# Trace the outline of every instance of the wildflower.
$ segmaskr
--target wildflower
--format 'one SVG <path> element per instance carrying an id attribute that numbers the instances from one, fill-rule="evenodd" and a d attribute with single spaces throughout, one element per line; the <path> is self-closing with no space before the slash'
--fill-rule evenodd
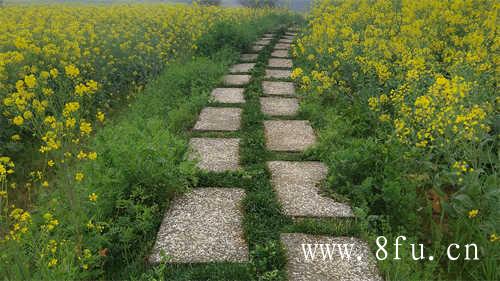
<path id="1" fill-rule="evenodd" d="M 0 191 L 0 198 L 2 197 L 6 198 L 4 197 L 7 197 L 7 192 L 5 191 Z"/>
<path id="2" fill-rule="evenodd" d="M 496 235 L 496 233 L 492 233 L 490 236 L 490 242 L 495 242 L 499 240 L 500 240 L 500 236 Z"/>
<path id="3" fill-rule="evenodd" d="M 24 81 L 27 87 L 31 89 L 35 87 L 36 87 L 37 81 L 34 75 L 27 75 L 29 76 L 25 76 Z"/>
<path id="4" fill-rule="evenodd" d="M 49 71 L 51 76 L 53 77 L 51 78 L 56 78 L 58 76 L 59 72 L 56 68 L 54 68 Z"/>
<path id="5" fill-rule="evenodd" d="M 94 202 L 96 202 L 98 198 L 98 195 L 94 193 L 92 193 L 88 196 L 89 200 L 89 201 Z"/>
<path id="6" fill-rule="evenodd" d="M 53 258 L 49 261 L 48 266 L 48 268 L 51 268 L 57 265 L 58 261 L 57 259 Z"/>
<path id="7" fill-rule="evenodd" d="M 92 128 L 91 123 L 83 121 L 80 124 L 80 132 L 82 136 L 84 135 L 88 135 L 92 132 Z"/>
<path id="8" fill-rule="evenodd" d="M 11 136 L 11 140 L 16 142 L 21 140 L 21 136 L 19 134 L 15 134 Z"/>
<path id="9" fill-rule="evenodd" d="M 85 159 L 87 158 L 87 154 L 85 152 L 81 151 L 80 151 L 77 156 L 78 159 L 80 160 Z"/>
<path id="10" fill-rule="evenodd" d="M 97 152 L 89 152 L 88 155 L 88 159 L 92 160 L 96 160 L 97 158 Z"/>
<path id="11" fill-rule="evenodd" d="M 96 115 L 97 120 L 98 120 L 102 123 L 104 122 L 105 118 L 105 114 L 103 112 L 99 111 L 98 111 Z"/>
<path id="12" fill-rule="evenodd" d="M 75 180 L 79 182 L 81 182 L 84 178 L 84 174 L 80 172 L 77 172 L 75 175 Z"/>
<path id="13" fill-rule="evenodd" d="M 49 187 L 49 185 L 48 181 L 43 181 L 42 183 L 42 187 L 46 187 L 45 188 Z"/>
<path id="14" fill-rule="evenodd" d="M 24 118 L 20 116 L 17 116 L 13 118 L 13 122 L 15 125 L 20 126 L 24 123 Z"/>
<path id="15" fill-rule="evenodd" d="M 47 164 L 49 167 L 53 167 L 55 164 L 54 160 L 49 160 L 48 159 Z"/>
<path id="16" fill-rule="evenodd" d="M 75 66 L 72 64 L 69 65 L 65 67 L 65 71 L 66 75 L 70 77 L 70 78 L 74 78 L 78 76 L 80 73 L 79 69 Z"/>
<path id="17" fill-rule="evenodd" d="M 474 218 L 478 215 L 479 211 L 480 210 L 474 209 L 472 211 L 471 209 L 468 213 L 468 217 L 470 218 Z"/>

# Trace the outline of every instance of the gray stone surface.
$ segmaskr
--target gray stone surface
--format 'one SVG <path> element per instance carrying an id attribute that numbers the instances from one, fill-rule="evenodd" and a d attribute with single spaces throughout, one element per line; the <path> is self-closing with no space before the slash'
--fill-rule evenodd
<path id="1" fill-rule="evenodd" d="M 261 97 L 260 99 L 261 109 L 264 114 L 272 116 L 292 116 L 297 114 L 299 107 L 298 100 L 295 98 L 268 97 L 267 97 Z"/>
<path id="2" fill-rule="evenodd" d="M 289 79 L 291 75 L 291 70 L 275 69 L 266 69 L 266 71 L 265 78 L 280 79 Z"/>
<path id="3" fill-rule="evenodd" d="M 197 188 L 174 200 L 173 204 L 166 212 L 158 233 L 157 238 L 152 254 L 149 259 L 152 264 L 161 262 L 160 250 L 165 251 L 169 263 L 197 263 L 220 262 L 248 262 L 248 247 L 243 237 L 242 216 L 241 202 L 245 195 L 244 189 L 235 188 Z"/>
<path id="4" fill-rule="evenodd" d="M 291 40 L 295 39 L 295 36 L 288 36 L 286 35 L 281 37 L 284 39 L 293 39 Z"/>
<path id="5" fill-rule="evenodd" d="M 225 75 L 223 79 L 223 83 L 226 85 L 228 85 L 239 86 L 248 84 L 250 82 L 251 76 L 249 75 Z"/>
<path id="6" fill-rule="evenodd" d="M 281 39 L 277 42 L 282 43 L 286 43 L 284 44 L 291 43 L 294 41 L 292 39 Z"/>
<path id="7" fill-rule="evenodd" d="M 276 50 L 271 53 L 272 58 L 273 57 L 284 58 L 288 58 L 289 56 L 289 51 L 287 50 Z"/>
<path id="8" fill-rule="evenodd" d="M 298 34 L 295 32 L 285 32 L 285 35 L 288 36 L 295 36 Z"/>
<path id="9" fill-rule="evenodd" d="M 231 72 L 229 73 L 248 73 L 254 68 L 255 64 L 256 63 L 240 63 L 232 66 L 229 71 Z"/>
<path id="10" fill-rule="evenodd" d="M 265 39 L 261 39 L 255 42 L 256 45 L 260 45 L 265 46 L 269 45 L 271 41 L 269 40 L 265 40 L 266 38 Z"/>
<path id="11" fill-rule="evenodd" d="M 199 118 L 194 127 L 194 130 L 205 131 L 236 131 L 240 129 L 241 118 L 242 108 L 212 107 L 206 107 L 200 112 Z"/>
<path id="12" fill-rule="evenodd" d="M 240 58 L 241 61 L 248 62 L 253 62 L 257 60 L 258 56 L 258 54 L 242 54 Z"/>
<path id="13" fill-rule="evenodd" d="M 201 169 L 207 171 L 215 172 L 234 171 L 239 169 L 239 144 L 240 140 L 236 138 L 191 138 L 190 143 L 191 152 L 189 155 L 189 159 L 198 161 L 197 166 Z"/>
<path id="14" fill-rule="evenodd" d="M 326 177 L 327 173 L 327 168 L 322 162 L 302 162 L 280 161 L 267 162 L 267 164 L 272 176 L 271 181 L 279 200 L 286 215 L 294 218 L 313 217 L 319 218 L 324 217 L 352 217 L 353 213 L 349 205 L 337 202 L 331 198 L 320 195 L 320 190 L 318 186 Z"/>
<path id="15" fill-rule="evenodd" d="M 288 279 L 290 281 L 383 281 L 377 270 L 375 259 L 368 246 L 367 243 L 357 238 L 349 237 L 335 237 L 311 235 L 296 233 L 283 233 L 281 236 L 281 241 L 284 246 L 288 256 L 286 268 Z M 344 246 L 334 246 L 331 244 L 343 244 L 352 245 L 351 257 L 349 261 L 345 255 L 343 260 L 338 249 Z M 317 244 L 315 259 L 311 260 L 309 254 L 306 260 L 302 244 L 306 245 L 311 244 L 311 250 L 315 250 L 315 244 Z M 332 258 L 323 259 L 321 252 L 321 245 L 326 249 L 325 245 L 329 245 L 332 250 Z M 351 249 L 351 246 L 347 246 L 347 249 Z M 356 257 L 360 257 L 359 261 Z"/>
<path id="16" fill-rule="evenodd" d="M 265 95 L 275 95 L 294 96 L 295 94 L 295 88 L 293 82 L 283 82 L 267 81 L 263 81 L 262 84 L 263 91 Z"/>
<path id="17" fill-rule="evenodd" d="M 304 151 L 316 142 L 316 137 L 313 130 L 308 121 L 302 120 L 270 120 L 268 121 L 264 121 L 264 125 L 266 141 L 266 145 L 269 150 L 278 151 Z"/>
<path id="18" fill-rule="evenodd" d="M 292 60 L 291 59 L 279 58 L 270 58 L 268 64 L 269 67 L 280 68 L 292 68 L 293 64 Z"/>
<path id="19" fill-rule="evenodd" d="M 277 50 L 286 50 L 290 49 L 291 45 L 292 44 L 286 43 L 279 43 L 275 45 L 274 49 Z"/>
<path id="20" fill-rule="evenodd" d="M 264 49 L 265 47 L 266 46 L 259 45 L 255 45 L 253 46 L 252 46 L 251 50 L 257 52 L 258 52 Z"/>
<path id="21" fill-rule="evenodd" d="M 221 103 L 245 103 L 244 94 L 244 89 L 242 88 L 217 88 L 212 91 L 211 96 L 213 101 Z"/>
<path id="22" fill-rule="evenodd" d="M 275 35 L 271 33 L 267 33 L 263 35 L 263 37 L 268 38 L 273 38 L 274 36 Z"/>

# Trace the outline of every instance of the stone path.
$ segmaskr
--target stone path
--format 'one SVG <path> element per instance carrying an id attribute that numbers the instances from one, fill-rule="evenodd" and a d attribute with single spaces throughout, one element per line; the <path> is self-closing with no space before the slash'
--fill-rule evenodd
<path id="1" fill-rule="evenodd" d="M 214 89 L 211 94 L 211 102 L 216 104 L 203 108 L 193 129 L 199 133 L 232 132 L 244 130 L 241 126 L 242 106 L 245 102 L 244 86 L 250 83 L 252 70 L 261 50 L 273 48 L 261 86 L 263 94 L 259 99 L 262 113 L 267 117 L 263 122 L 266 148 L 270 151 L 300 153 L 314 146 L 317 140 L 314 130 L 308 120 L 282 120 L 297 116 L 299 109 L 299 99 L 296 95 L 294 83 L 289 80 L 294 62 L 289 58 L 289 50 L 297 33 L 290 29 L 273 47 L 269 46 L 273 41 L 274 34 L 267 33 L 252 46 L 250 52 L 241 55 L 239 63 L 232 66 L 222 80 L 223 86 Z M 199 187 L 176 199 L 165 213 L 153 251 L 149 258 L 151 263 L 159 263 L 160 257 L 159 252 L 164 251 L 171 263 L 248 262 L 249 252 L 242 225 L 244 214 L 240 205 L 245 196 L 245 190 L 238 188 Z M 298 281 L 357 280 L 380 280 L 375 261 L 366 243 L 358 238 L 321 236 L 297 233 L 281 233 L 281 242 L 287 254 L 286 272 L 289 280 Z M 270 182 L 284 215 L 293 219 L 322 218 L 340 219 L 354 216 L 350 206 L 323 195 L 320 186 L 327 179 L 328 167 L 319 161 L 270 161 L 266 163 L 271 177 Z M 225 137 L 212 138 L 206 137 L 194 137 L 189 142 L 190 149 L 189 158 L 195 161 L 202 172 L 220 173 L 238 171 L 243 169 L 240 165 L 240 139 Z M 352 244 L 352 261 L 342 259 L 338 252 L 333 254 L 331 259 L 325 259 L 319 254 L 321 250 L 316 249 L 316 260 L 312 261 L 305 256 L 302 244 L 310 243 L 314 247 L 344 243 Z"/>

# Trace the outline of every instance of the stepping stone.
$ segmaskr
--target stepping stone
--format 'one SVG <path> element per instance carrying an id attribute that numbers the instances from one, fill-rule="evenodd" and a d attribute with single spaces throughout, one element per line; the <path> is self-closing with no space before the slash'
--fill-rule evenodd
<path id="1" fill-rule="evenodd" d="M 268 64 L 269 67 L 280 68 L 292 68 L 293 64 L 292 60 L 291 59 L 275 58 L 270 58 Z"/>
<path id="2" fill-rule="evenodd" d="M 257 52 L 258 52 L 264 49 L 265 47 L 266 46 L 259 45 L 255 45 L 253 46 L 252 46 L 251 50 Z"/>
<path id="3" fill-rule="evenodd" d="M 272 116 L 292 116 L 297 114 L 299 107 L 298 100 L 295 98 L 289 98 L 267 97 L 261 97 L 260 99 L 261 109 L 264 114 Z"/>
<path id="4" fill-rule="evenodd" d="M 274 36 L 275 35 L 271 33 L 267 33 L 263 35 L 263 37 L 268 38 L 273 38 Z"/>
<path id="5" fill-rule="evenodd" d="M 256 45 L 260 45 L 265 46 L 269 45 L 271 41 L 270 40 L 266 40 L 262 39 L 260 40 L 255 42 Z"/>
<path id="6" fill-rule="evenodd" d="M 290 36 L 295 36 L 298 34 L 295 32 L 285 32 L 285 35 Z"/>
<path id="7" fill-rule="evenodd" d="M 235 188 L 198 188 L 174 200 L 170 208 L 166 212 L 158 233 L 156 242 L 149 260 L 152 263 L 159 263 L 161 259 L 160 252 L 164 251 L 169 263 L 197 263 L 220 262 L 248 262 L 248 246 L 243 237 L 243 228 L 242 224 L 243 216 L 241 209 L 241 202 L 245 195 L 244 189 Z"/>
<path id="8" fill-rule="evenodd" d="M 265 78 L 280 79 L 289 79 L 291 75 L 291 70 L 272 69 L 266 69 L 266 71 Z"/>
<path id="9" fill-rule="evenodd" d="M 217 88 L 212 91 L 211 96 L 213 100 L 213 101 L 221 103 L 245 103 L 244 96 L 244 89 L 242 88 Z"/>
<path id="10" fill-rule="evenodd" d="M 264 121 L 264 126 L 266 141 L 266 146 L 268 150 L 277 151 L 282 151 L 301 152 L 312 146 L 316 141 L 316 137 L 313 130 L 308 121 L 304 120 L 270 120 L 268 121 Z"/>
<path id="11" fill-rule="evenodd" d="M 229 71 L 231 72 L 229 73 L 247 73 L 251 71 L 255 65 L 255 63 L 239 63 L 241 64 L 236 64 L 231 67 Z"/>
<path id="12" fill-rule="evenodd" d="M 294 41 L 291 39 L 281 39 L 277 42 L 280 43 L 291 43 Z"/>
<path id="13" fill-rule="evenodd" d="M 248 84 L 250 82 L 251 76 L 249 75 L 225 75 L 223 79 L 223 83 L 227 85 L 240 86 Z"/>
<path id="14" fill-rule="evenodd" d="M 291 40 L 295 39 L 295 36 L 285 36 L 287 35 L 281 37 L 284 39 L 291 39 Z"/>
<path id="15" fill-rule="evenodd" d="M 357 238 L 349 237 L 335 237 L 312 235 L 297 233 L 283 233 L 281 236 L 281 241 L 288 256 L 286 268 L 288 279 L 290 281 L 336 281 L 340 280 L 345 281 L 383 281 L 379 274 L 374 256 L 373 256 L 367 243 Z M 344 244 L 348 245 L 346 250 L 350 250 L 352 245 L 351 257 L 349 260 L 345 254 L 343 258 L 339 252 L 339 246 L 345 253 Z M 329 246 L 332 254 L 331 259 L 327 256 L 327 245 Z M 315 258 L 311 261 L 311 255 L 307 254 L 307 260 L 305 254 L 315 252 Z M 325 259 L 323 259 L 321 247 L 323 245 L 325 252 Z M 311 252 L 308 251 L 308 245 L 311 245 Z M 335 246 L 331 244 L 340 245 Z"/>
<path id="16" fill-rule="evenodd" d="M 287 50 L 276 50 L 271 53 L 271 55 L 272 57 L 285 58 L 289 57 L 289 51 Z"/>
<path id="17" fill-rule="evenodd" d="M 295 96 L 295 88 L 293 82 L 279 82 L 267 81 L 263 81 L 262 84 L 263 91 L 265 95 L 274 95 L 291 96 Z"/>
<path id="18" fill-rule="evenodd" d="M 242 108 L 205 107 L 201 112 L 199 118 L 194 127 L 194 130 L 203 131 L 236 131 L 240 129 L 241 118 Z"/>
<path id="19" fill-rule="evenodd" d="M 241 61 L 248 62 L 252 62 L 257 60 L 258 56 L 258 54 L 242 54 L 240 58 Z"/>
<path id="20" fill-rule="evenodd" d="M 326 177 L 327 173 L 327 168 L 322 162 L 302 162 L 280 161 L 272 161 L 266 163 L 272 175 L 271 182 L 277 194 L 278 199 L 283 209 L 285 215 L 295 218 L 312 217 L 318 218 L 331 217 L 353 217 L 353 212 L 349 205 L 335 201 L 331 198 L 320 195 L 320 190 L 318 186 Z"/>
<path id="21" fill-rule="evenodd" d="M 213 172 L 235 171 L 239 169 L 239 145 L 240 139 L 234 138 L 192 138 L 190 141 L 190 147 L 192 151 L 189 155 L 189 160 L 198 160 L 197 167 L 203 170 Z"/>
<path id="22" fill-rule="evenodd" d="M 291 45 L 292 44 L 283 43 L 279 43 L 277 44 L 276 44 L 274 49 L 277 50 L 286 50 L 290 49 Z"/>

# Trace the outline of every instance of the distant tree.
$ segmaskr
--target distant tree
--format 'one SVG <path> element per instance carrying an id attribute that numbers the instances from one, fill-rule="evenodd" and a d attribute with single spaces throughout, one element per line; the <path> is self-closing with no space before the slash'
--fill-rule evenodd
<path id="1" fill-rule="evenodd" d="M 201 5 L 210 6 L 220 6 L 221 2 L 221 0 L 194 0 L 193 3 L 195 3 L 195 2 Z"/>
<path id="2" fill-rule="evenodd" d="M 239 3 L 244 6 L 247 7 L 259 8 L 264 7 L 276 7 L 278 4 L 278 0 L 239 0 Z"/>

